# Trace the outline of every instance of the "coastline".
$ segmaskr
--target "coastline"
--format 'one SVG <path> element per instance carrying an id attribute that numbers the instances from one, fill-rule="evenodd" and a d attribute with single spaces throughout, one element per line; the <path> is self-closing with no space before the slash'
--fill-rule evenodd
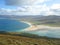
<path id="1" fill-rule="evenodd" d="M 30 26 L 22 30 L 25 31 L 29 31 L 31 29 L 28 29 L 32 27 L 32 24 L 30 22 L 24 21 L 20 21 L 29 25 Z"/>
<path id="2" fill-rule="evenodd" d="M 29 25 L 30 26 L 22 30 L 25 31 L 33 31 L 45 29 L 59 29 L 60 31 L 60 27 L 55 27 L 43 25 L 34 25 L 30 22 L 24 21 L 20 21 L 23 22 Z"/>

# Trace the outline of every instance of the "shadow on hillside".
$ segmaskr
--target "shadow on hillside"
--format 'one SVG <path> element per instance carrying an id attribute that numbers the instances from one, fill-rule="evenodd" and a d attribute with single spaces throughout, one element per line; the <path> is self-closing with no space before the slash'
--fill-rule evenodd
<path id="1" fill-rule="evenodd" d="M 17 36 L 26 37 L 31 38 L 35 38 L 39 39 L 40 38 L 51 39 L 58 39 L 56 38 L 52 38 L 44 36 L 40 36 L 35 34 L 27 33 L 22 32 L 18 34 L 17 32 L 12 34 L 12 32 L 0 31 L 0 34 L 6 35 Z"/>

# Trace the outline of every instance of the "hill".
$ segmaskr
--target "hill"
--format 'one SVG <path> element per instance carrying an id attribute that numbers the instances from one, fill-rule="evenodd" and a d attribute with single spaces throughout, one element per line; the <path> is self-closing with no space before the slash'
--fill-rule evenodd
<path id="1" fill-rule="evenodd" d="M 27 34 L 27 33 L 24 35 L 18 34 L 20 35 L 16 34 L 18 35 L 14 34 L 6 34 L 2 33 L 4 34 L 0 34 L 0 45 L 60 45 L 60 39 L 55 38 L 57 39 L 53 38 L 43 37 L 39 37 L 35 35 L 33 35 L 33 37 L 31 37 L 32 35 L 31 34 Z"/>
<path id="2" fill-rule="evenodd" d="M 55 15 L 43 16 L 38 15 L 34 16 L 22 16 L 10 15 L 0 15 L 0 19 L 1 18 L 13 19 L 21 21 L 25 21 L 30 22 L 34 25 L 44 25 L 53 26 L 60 27 L 60 16 Z"/>

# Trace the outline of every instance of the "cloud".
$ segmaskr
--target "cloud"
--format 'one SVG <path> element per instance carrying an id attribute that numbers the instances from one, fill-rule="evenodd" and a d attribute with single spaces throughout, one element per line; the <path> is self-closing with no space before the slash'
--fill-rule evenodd
<path id="1" fill-rule="evenodd" d="M 54 4 L 50 7 L 53 9 L 60 9 L 60 4 Z"/>
<path id="2" fill-rule="evenodd" d="M 49 10 L 47 6 L 45 4 L 41 5 L 37 5 L 40 3 L 43 3 L 47 1 L 51 1 L 49 0 L 5 0 L 6 4 L 9 5 L 19 5 L 21 7 L 17 7 L 16 11 L 12 11 L 16 13 L 16 14 L 25 15 L 29 15 L 27 14 L 32 15 L 39 15 L 44 11 Z"/>
<path id="3" fill-rule="evenodd" d="M 5 0 L 6 4 L 9 5 L 17 5 L 21 6 L 26 5 L 35 5 L 41 3 L 43 3 L 50 0 Z"/>
<path id="4" fill-rule="evenodd" d="M 47 10 L 43 13 L 46 15 L 60 15 L 60 4 L 52 4 L 49 8 L 48 6 L 49 10 L 47 12 Z"/>
<path id="5" fill-rule="evenodd" d="M 47 6 L 45 5 L 32 5 L 34 6 L 30 6 L 18 7 L 15 9 L 8 9 L 2 8 L 0 12 L 4 14 L 5 14 L 9 15 L 7 14 L 11 15 L 9 14 L 14 15 L 12 14 L 19 15 L 39 15 L 44 11 L 45 11 L 49 10 Z"/>
<path id="6" fill-rule="evenodd" d="M 47 15 L 45 16 L 50 15 L 60 15 L 60 10 L 59 6 L 55 5 L 58 7 L 53 6 L 56 4 L 53 4 L 53 5 L 49 7 L 45 4 L 43 5 L 36 5 L 28 6 L 18 7 L 15 9 L 6 9 L 4 8 L 0 9 L 0 11 L 1 9 L 0 14 L 7 15 Z M 59 4 L 58 3 L 58 5 L 59 5 Z M 56 8 L 53 8 L 54 7 Z"/>
<path id="7" fill-rule="evenodd" d="M 51 6 L 47 6 L 47 4 L 44 2 L 51 1 L 51 0 L 5 0 L 7 5 L 16 5 L 17 6 L 17 5 L 20 5 L 16 9 L 5 9 L 5 8 L 0 9 L 1 11 L 0 11 L 0 14 L 4 14 L 4 15 L 7 14 L 7 15 L 60 15 L 60 4 L 53 4 Z M 42 3 L 44 3 L 43 5 Z M 40 4 L 39 3 L 40 3 Z M 38 5 L 39 4 L 39 5 Z"/>
<path id="8" fill-rule="evenodd" d="M 55 15 L 60 15 L 60 4 L 53 4 L 51 7 L 51 9 Z"/>

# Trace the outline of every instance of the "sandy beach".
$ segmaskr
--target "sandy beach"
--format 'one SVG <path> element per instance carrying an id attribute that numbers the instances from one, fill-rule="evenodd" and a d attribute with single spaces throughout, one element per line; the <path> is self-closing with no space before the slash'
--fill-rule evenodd
<path id="1" fill-rule="evenodd" d="M 21 21 L 28 24 L 29 25 L 31 25 L 29 27 L 24 29 L 24 31 L 32 31 L 44 29 L 60 29 L 60 27 L 54 27 L 43 25 L 33 25 L 33 24 L 29 22 Z"/>

